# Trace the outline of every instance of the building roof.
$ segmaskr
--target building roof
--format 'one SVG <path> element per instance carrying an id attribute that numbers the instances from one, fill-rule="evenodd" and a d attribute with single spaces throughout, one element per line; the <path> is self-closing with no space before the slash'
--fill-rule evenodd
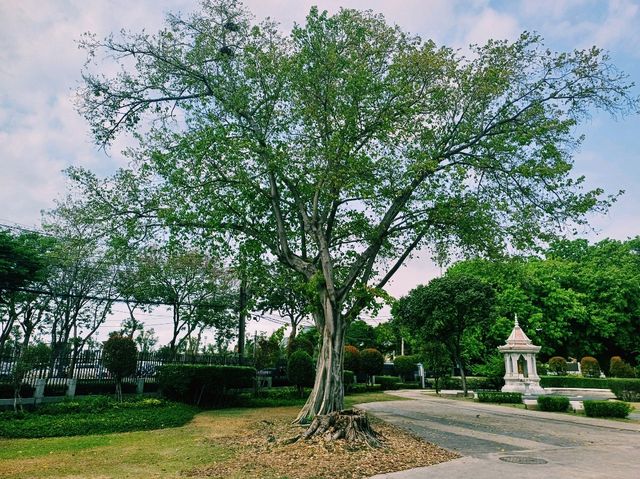
<path id="1" fill-rule="evenodd" d="M 518 324 L 517 314 L 515 317 L 515 324 L 511 333 L 507 339 L 506 344 L 498 348 L 502 352 L 510 351 L 519 352 L 537 352 L 542 348 L 539 346 L 535 346 Z"/>

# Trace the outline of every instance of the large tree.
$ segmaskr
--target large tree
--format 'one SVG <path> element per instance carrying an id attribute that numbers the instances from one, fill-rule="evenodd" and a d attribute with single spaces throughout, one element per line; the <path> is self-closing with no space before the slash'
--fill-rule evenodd
<path id="1" fill-rule="evenodd" d="M 312 8 L 304 24 L 295 26 L 288 37 L 282 36 L 273 22 L 256 22 L 232 0 L 204 1 L 200 12 L 188 16 L 168 15 L 165 29 L 156 34 L 124 32 L 102 40 L 89 35 L 82 43 L 90 55 L 78 104 L 98 143 L 105 146 L 119 133 L 134 132 L 141 144 L 132 154 L 131 169 L 121 171 L 111 180 L 101 180 L 87 171 L 75 170 L 70 174 L 83 188 L 97 220 L 139 222 L 146 227 L 160 225 L 200 232 L 209 240 L 231 245 L 249 241 L 267 258 L 277 260 L 303 277 L 314 298 L 313 318 L 322 336 L 313 391 L 298 417 L 300 421 L 343 408 L 342 357 L 346 325 L 376 297 L 408 257 L 420 246 L 493 253 L 508 245 L 524 249 L 549 236 L 565 224 L 584 221 L 586 212 L 605 209 L 611 201 L 599 191 L 581 191 L 582 180 L 570 177 L 577 124 L 593 107 L 618 112 L 638 108 L 625 78 L 597 48 L 560 54 L 545 50 L 538 36 L 526 33 L 514 42 L 492 41 L 472 49 L 469 56 L 404 33 L 373 13 L 343 9 L 333 16 Z M 94 62 L 105 58 L 121 65 L 100 75 Z"/>

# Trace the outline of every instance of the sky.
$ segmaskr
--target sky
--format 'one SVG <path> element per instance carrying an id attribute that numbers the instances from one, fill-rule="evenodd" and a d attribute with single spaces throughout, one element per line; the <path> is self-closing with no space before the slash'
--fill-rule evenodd
<path id="1" fill-rule="evenodd" d="M 122 29 L 153 32 L 161 28 L 167 12 L 188 13 L 198 8 L 197 1 L 169 0 L 0 0 L 0 223 L 36 228 L 40 225 L 40 210 L 53 207 L 54 201 L 65 193 L 66 181 L 62 170 L 70 166 L 82 166 L 106 176 L 125 164 L 120 152 L 126 145 L 126 140 L 117 141 L 107 155 L 92 143 L 88 125 L 74 110 L 74 91 L 80 84 L 80 72 L 86 57 L 76 44 L 83 32 L 93 32 L 100 38 Z M 562 51 L 598 46 L 609 52 L 612 62 L 640 84 L 640 0 L 531 0 L 527 1 L 453 0 L 248 0 L 243 3 L 260 19 L 268 16 L 279 22 L 283 31 L 289 31 L 294 22 L 301 23 L 312 4 L 334 13 L 339 7 L 374 10 L 407 31 L 463 51 L 472 43 L 482 44 L 490 38 L 515 40 L 522 31 L 537 31 L 551 50 Z M 586 138 L 575 158 L 575 175 L 586 175 L 588 187 L 601 187 L 611 194 L 622 189 L 626 192 L 606 215 L 590 217 L 595 231 L 585 236 L 594 241 L 608 237 L 622 240 L 640 234 L 640 115 L 615 119 L 603 114 L 595 114 L 578 129 Z M 398 272 L 388 289 L 393 296 L 401 296 L 418 284 L 425 283 L 441 272 L 424 253 L 413 259 Z M 146 321 L 160 333 L 162 343 L 166 340 L 168 316 L 157 310 Z M 276 324 L 263 321 L 249 324 L 248 331 L 272 331 Z"/>

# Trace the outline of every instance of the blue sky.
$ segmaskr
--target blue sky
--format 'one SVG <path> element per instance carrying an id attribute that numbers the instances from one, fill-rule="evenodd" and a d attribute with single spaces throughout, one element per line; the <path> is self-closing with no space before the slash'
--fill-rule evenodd
<path id="1" fill-rule="evenodd" d="M 54 199 L 65 192 L 65 178 L 61 171 L 70 165 L 85 166 L 106 176 L 124 163 L 119 152 L 126 144 L 126 139 L 116 143 L 108 156 L 92 144 L 87 125 L 74 111 L 73 92 L 78 85 L 84 57 L 75 44 L 83 32 L 90 31 L 101 37 L 121 29 L 154 31 L 160 27 L 167 11 L 189 12 L 198 7 L 196 2 L 181 0 L 93 0 L 58 0 L 54 1 L 22 0 L 0 2 L 0 223 L 13 222 L 29 226 L 39 226 L 40 210 L 52 207 Z M 515 39 L 523 30 L 538 31 L 552 50 L 568 50 L 596 45 L 608 51 L 614 64 L 640 84 L 640 0 L 532 0 L 528 1 L 378 0 L 307 1 L 293 0 L 246 0 L 245 4 L 259 18 L 269 16 L 280 22 L 286 32 L 294 22 L 302 22 L 311 4 L 333 12 L 340 6 L 378 11 L 404 29 L 443 44 L 464 50 L 471 43 L 482 43 L 490 38 Z M 592 239 L 611 237 L 621 239 L 640 234 L 640 212 L 640 115 L 617 120 L 597 113 L 579 129 L 587 138 L 575 158 L 575 173 L 587 175 L 588 186 L 600 186 L 610 193 L 623 188 L 627 192 L 606 216 L 593 217 L 591 223 L 600 233 L 588 235 Z M 393 295 L 402 295 L 417 284 L 427 281 L 438 272 L 425 256 L 414 260 L 401 270 L 390 288 Z"/>

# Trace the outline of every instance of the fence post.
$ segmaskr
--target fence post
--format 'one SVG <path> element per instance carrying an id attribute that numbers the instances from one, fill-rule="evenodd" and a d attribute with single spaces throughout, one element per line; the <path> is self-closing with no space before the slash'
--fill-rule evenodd
<path id="1" fill-rule="evenodd" d="M 77 380 L 78 379 L 72 378 L 71 379 L 67 379 L 67 387 L 66 396 L 72 399 L 75 395 Z"/>
<path id="2" fill-rule="evenodd" d="M 145 382 L 144 378 L 138 378 L 136 388 L 136 392 L 138 395 L 143 394 L 144 390 L 144 382 Z"/>
<path id="3" fill-rule="evenodd" d="M 34 402 L 36 405 L 41 403 L 44 396 L 44 392 L 46 384 L 46 379 L 42 378 L 38 379 L 36 379 L 36 382 L 34 394 Z"/>

